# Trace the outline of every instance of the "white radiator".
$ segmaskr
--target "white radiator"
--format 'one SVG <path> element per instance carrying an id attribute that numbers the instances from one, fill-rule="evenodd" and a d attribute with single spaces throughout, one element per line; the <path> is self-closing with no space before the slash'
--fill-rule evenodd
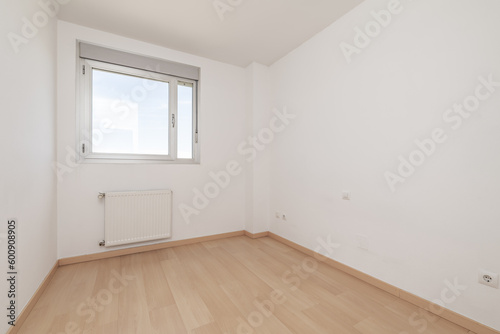
<path id="1" fill-rule="evenodd" d="M 109 247 L 127 244 L 147 241 L 167 238 L 171 238 L 172 210 L 172 191 L 168 190 L 163 190 L 159 191 L 121 192 L 110 192 L 104 194 L 105 202 L 105 246 Z"/>

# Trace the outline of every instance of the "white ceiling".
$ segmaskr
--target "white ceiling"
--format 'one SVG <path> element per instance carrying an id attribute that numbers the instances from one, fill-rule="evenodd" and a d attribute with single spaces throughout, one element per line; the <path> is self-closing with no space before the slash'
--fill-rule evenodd
<path id="1" fill-rule="evenodd" d="M 244 67 L 255 61 L 262 64 L 270 65 L 322 30 L 363 1 L 364 0 L 140 0 L 74 0 L 62 6 L 59 18 L 73 23 L 121 35 L 216 60 Z M 218 2 L 225 4 L 234 10 L 225 12 L 222 21 L 213 4 Z"/>

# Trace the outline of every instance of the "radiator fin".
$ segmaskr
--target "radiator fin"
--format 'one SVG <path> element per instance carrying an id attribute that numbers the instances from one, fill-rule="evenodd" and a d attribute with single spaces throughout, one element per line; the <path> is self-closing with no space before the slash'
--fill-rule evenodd
<path id="1" fill-rule="evenodd" d="M 105 245 L 108 247 L 140 242 L 162 239 L 171 237 L 172 211 L 172 193 L 169 189 L 159 191 L 123 192 L 113 192 L 105 194 Z"/>

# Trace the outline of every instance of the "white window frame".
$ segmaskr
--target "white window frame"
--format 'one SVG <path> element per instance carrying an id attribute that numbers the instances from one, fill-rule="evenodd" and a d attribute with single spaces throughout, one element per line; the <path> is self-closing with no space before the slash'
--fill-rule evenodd
<path id="1" fill-rule="evenodd" d="M 83 163 L 159 163 L 182 164 L 199 164 L 200 160 L 199 143 L 199 122 L 198 107 L 199 85 L 198 81 L 146 70 L 94 60 L 77 57 L 78 70 L 77 101 L 79 113 L 77 120 L 77 142 L 78 162 Z M 125 154 L 119 153 L 113 154 L 92 152 L 94 135 L 91 135 L 93 130 L 92 121 L 92 77 L 94 69 L 169 83 L 169 155 Z M 185 159 L 177 158 L 177 123 L 178 117 L 177 113 L 178 87 L 179 83 L 193 84 L 192 147 L 193 159 Z"/>

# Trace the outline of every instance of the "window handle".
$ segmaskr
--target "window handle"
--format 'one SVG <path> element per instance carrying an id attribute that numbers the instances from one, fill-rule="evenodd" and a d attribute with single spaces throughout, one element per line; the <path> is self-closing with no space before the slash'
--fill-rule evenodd
<path id="1" fill-rule="evenodd" d="M 175 114 L 172 114 L 172 127 L 175 127 Z"/>

